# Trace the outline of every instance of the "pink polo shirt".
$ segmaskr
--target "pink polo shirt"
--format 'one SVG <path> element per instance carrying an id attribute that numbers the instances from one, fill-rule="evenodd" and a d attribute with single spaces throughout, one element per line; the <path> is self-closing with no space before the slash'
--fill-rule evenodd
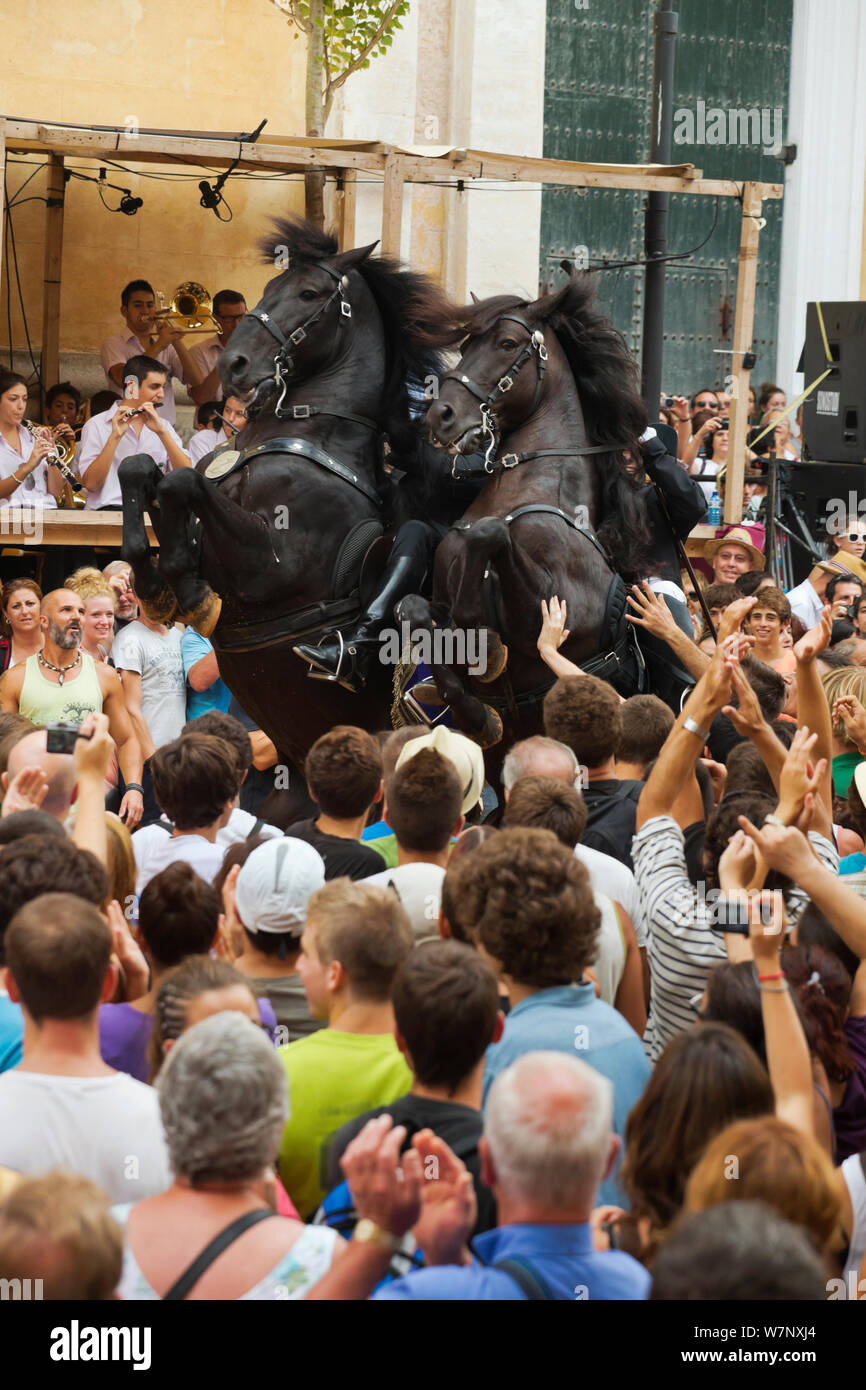
<path id="1" fill-rule="evenodd" d="M 176 414 L 172 378 L 176 377 L 183 382 L 183 370 L 181 361 L 174 347 L 170 345 L 157 354 L 153 353 L 147 345 L 143 345 L 135 334 L 126 331 L 109 337 L 104 341 L 100 350 L 100 359 L 105 372 L 107 385 L 119 398 L 123 391 L 109 375 L 110 368 L 120 363 L 124 363 L 134 356 L 143 355 L 153 357 L 168 369 L 169 374 L 166 381 L 163 404 L 158 409 L 159 416 L 174 425 Z"/>
<path id="2" fill-rule="evenodd" d="M 117 446 L 109 471 L 101 488 L 86 495 L 86 509 L 96 509 L 106 506 L 122 506 L 122 497 L 117 474 L 119 463 L 124 459 L 140 453 L 148 454 L 164 473 L 172 470 L 172 465 L 164 445 L 159 437 L 145 423 L 139 436 L 130 424 Z M 124 402 L 119 401 L 108 410 L 92 417 L 83 426 L 77 464 L 80 476 L 85 480 L 88 469 L 101 452 L 110 436 L 113 417 Z M 171 425 L 166 425 L 173 440 L 183 450 L 183 444 Z"/>
<path id="3" fill-rule="evenodd" d="M 224 348 L 217 337 L 199 344 L 190 348 L 190 356 L 199 370 L 203 381 L 217 365 Z M 211 398 L 218 401 L 224 398 L 222 385 L 219 381 Z"/>
<path id="4" fill-rule="evenodd" d="M 194 465 L 207 454 L 227 442 L 228 437 L 222 427 L 218 430 L 212 430 L 208 429 L 194 432 L 190 439 L 186 450 L 191 460 Z"/>

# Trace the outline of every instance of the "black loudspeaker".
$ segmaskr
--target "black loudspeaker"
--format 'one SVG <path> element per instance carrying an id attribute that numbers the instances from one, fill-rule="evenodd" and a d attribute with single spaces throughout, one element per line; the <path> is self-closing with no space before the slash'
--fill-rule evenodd
<path id="1" fill-rule="evenodd" d="M 866 520 L 866 473 L 861 464 L 854 465 L 838 464 L 832 461 L 814 461 L 804 464 L 792 464 L 788 466 L 787 476 L 789 480 L 786 490 L 792 501 L 801 513 L 815 541 L 823 548 L 828 520 L 833 522 L 836 530 L 851 514 Z M 813 563 L 801 546 L 794 544 L 791 549 L 795 582 L 799 583 L 808 576 Z M 782 517 L 788 525 L 789 519 Z"/>
<path id="2" fill-rule="evenodd" d="M 821 309 L 834 368 L 803 406 L 803 434 L 811 457 L 834 462 L 862 464 L 866 459 L 866 302 L 857 301 L 829 303 L 821 301 Z M 815 302 L 807 305 L 806 339 L 802 363 L 806 386 L 816 379 L 828 365 Z"/>

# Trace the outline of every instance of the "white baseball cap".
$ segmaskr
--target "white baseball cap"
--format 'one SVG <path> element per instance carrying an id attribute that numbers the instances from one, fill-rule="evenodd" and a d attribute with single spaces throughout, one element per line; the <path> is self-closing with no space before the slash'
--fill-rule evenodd
<path id="1" fill-rule="evenodd" d="M 237 911 L 244 925 L 251 931 L 300 936 L 306 920 L 308 899 L 325 883 L 324 862 L 320 854 L 307 842 L 293 837 L 271 838 L 251 852 L 241 869 L 234 888 Z"/>
<path id="2" fill-rule="evenodd" d="M 485 772 L 483 756 L 479 745 L 469 738 L 442 725 L 438 725 L 432 732 L 412 739 L 404 746 L 396 765 L 398 770 L 425 748 L 432 749 L 453 763 L 459 775 L 463 793 L 462 812 L 464 816 L 480 802 L 485 779 Z"/>

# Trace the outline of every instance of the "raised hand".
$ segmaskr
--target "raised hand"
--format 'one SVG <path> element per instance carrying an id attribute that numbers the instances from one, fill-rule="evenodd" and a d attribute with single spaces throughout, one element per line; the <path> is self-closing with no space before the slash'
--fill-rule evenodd
<path id="1" fill-rule="evenodd" d="M 743 815 L 737 818 L 741 827 L 756 845 L 768 866 L 789 877 L 793 882 L 798 883 L 802 875 L 815 867 L 817 860 L 804 833 L 794 826 L 779 826 L 767 824 L 760 828 L 756 827 Z"/>
<path id="2" fill-rule="evenodd" d="M 368 1122 L 346 1149 L 341 1160 L 341 1167 L 351 1189 L 355 1207 L 360 1217 L 370 1219 L 378 1226 L 396 1236 L 402 1236 L 416 1224 L 421 1212 L 421 1186 L 423 1181 L 420 1160 L 413 1150 L 409 1152 L 401 1165 L 399 1155 L 407 1132 L 404 1126 L 393 1127 L 392 1116 L 385 1114 Z"/>
<path id="3" fill-rule="evenodd" d="M 718 626 L 717 639 L 720 644 L 739 630 L 743 621 L 757 601 L 755 596 L 738 599 L 727 606 L 723 613 Z M 753 645 L 753 639 L 749 637 L 749 644 Z"/>
<path id="4" fill-rule="evenodd" d="M 832 707 L 832 718 L 834 722 L 842 722 L 849 740 L 862 752 L 866 744 L 866 710 L 856 696 L 851 695 L 837 698 Z"/>
<path id="5" fill-rule="evenodd" d="M 543 598 L 541 602 L 543 622 L 537 642 L 537 647 L 540 653 L 548 652 L 555 653 L 562 646 L 569 636 L 569 631 L 565 626 L 567 619 L 567 607 L 564 599 L 561 603 L 557 596 L 552 596 L 548 604 Z"/>
<path id="6" fill-rule="evenodd" d="M 40 766 L 23 767 L 13 779 L 3 797 L 2 810 L 2 818 L 6 818 L 18 811 L 27 810 L 36 810 L 40 808 L 48 792 L 48 779 Z"/>
<path id="7" fill-rule="evenodd" d="M 641 586 L 633 585 L 626 599 L 633 612 L 626 614 L 627 621 L 640 626 L 663 641 L 672 628 L 676 629 L 677 625 L 670 610 L 661 595 L 655 593 L 651 588 L 648 581 L 644 580 Z"/>
<path id="8" fill-rule="evenodd" d="M 805 633 L 793 647 L 795 658 L 799 664 L 807 664 L 815 659 L 830 643 L 832 632 L 832 610 L 830 605 L 825 604 L 818 624 Z"/>
<path id="9" fill-rule="evenodd" d="M 468 1238 L 477 1218 L 477 1201 L 472 1177 L 465 1165 L 442 1139 L 426 1128 L 413 1137 L 412 1146 L 423 1175 L 421 1190 L 421 1213 L 413 1228 L 413 1234 L 424 1255 L 426 1265 L 459 1264 L 466 1258 Z"/>
<path id="10" fill-rule="evenodd" d="M 762 729 L 765 722 L 756 693 L 738 664 L 730 663 L 731 684 L 738 700 L 738 706 L 725 706 L 722 712 L 729 718 L 738 732 L 750 738 Z"/>

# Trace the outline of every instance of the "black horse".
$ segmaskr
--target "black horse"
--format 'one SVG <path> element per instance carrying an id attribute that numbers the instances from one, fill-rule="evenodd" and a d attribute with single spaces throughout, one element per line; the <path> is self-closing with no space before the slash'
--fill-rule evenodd
<path id="1" fill-rule="evenodd" d="M 124 462 L 119 470 L 124 502 L 124 556 L 133 567 L 137 592 L 148 614 L 160 621 L 182 620 L 213 640 L 222 675 L 243 706 L 298 768 L 316 737 L 337 723 L 355 723 L 374 730 L 389 724 L 391 672 L 383 666 L 361 695 L 349 694 L 334 682 L 310 683 L 292 645 L 354 622 L 364 606 L 364 560 L 382 534 L 389 486 L 383 468 L 383 441 L 387 439 L 391 461 L 405 469 L 422 468 L 418 431 L 410 416 L 406 379 L 422 379 L 434 349 L 456 337 L 453 307 L 429 280 L 385 259 L 369 259 L 373 245 L 338 253 L 336 241 L 305 221 L 279 221 L 261 248 L 266 259 L 284 268 L 267 286 L 261 301 L 237 328 L 220 361 L 225 391 L 249 399 L 247 424 L 231 445 L 189 467 L 164 475 L 143 454 Z M 152 565 L 142 517 L 149 511 L 160 545 L 159 566 Z"/>
<path id="2" fill-rule="evenodd" d="M 432 605 L 416 595 L 403 602 L 398 616 L 429 632 L 433 673 L 441 697 L 449 704 L 458 726 L 488 748 L 488 773 L 495 775 L 507 744 L 539 729 L 542 697 L 554 678 L 537 654 L 541 600 L 555 594 L 567 600 L 570 632 L 564 655 L 630 693 L 639 688 L 640 664 L 622 616 L 625 606 L 624 578 L 638 578 L 648 537 L 644 512 L 624 467 L 623 450 L 635 450 L 648 417 L 637 387 L 635 364 L 622 337 L 593 305 L 594 290 L 590 278 L 575 277 L 564 289 L 531 302 L 504 295 L 466 306 L 462 321 L 469 339 L 457 368 L 446 376 L 427 417 L 431 439 L 458 456 L 486 448 L 490 481 L 438 549 Z M 472 678 L 464 668 L 435 659 L 438 628 L 462 634 L 480 629 L 486 638 L 488 669 Z"/>

